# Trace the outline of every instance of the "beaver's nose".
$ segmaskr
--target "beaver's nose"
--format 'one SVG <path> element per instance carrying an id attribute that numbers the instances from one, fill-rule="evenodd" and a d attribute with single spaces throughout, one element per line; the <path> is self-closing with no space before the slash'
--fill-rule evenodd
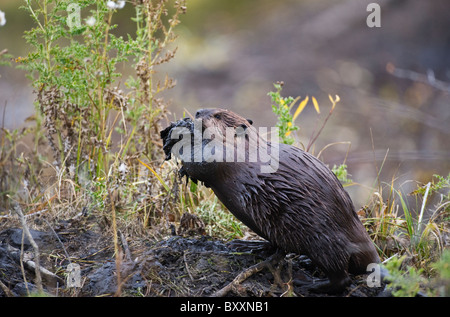
<path id="1" fill-rule="evenodd" d="M 195 117 L 197 119 L 199 118 L 202 117 L 207 110 L 208 109 L 200 109 L 196 112 Z"/>

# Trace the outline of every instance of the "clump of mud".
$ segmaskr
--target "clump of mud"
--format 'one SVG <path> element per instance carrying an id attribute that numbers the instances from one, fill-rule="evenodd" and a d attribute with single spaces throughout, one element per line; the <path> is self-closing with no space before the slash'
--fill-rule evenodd
<path id="1" fill-rule="evenodd" d="M 122 246 L 117 264 L 112 239 L 94 231 L 88 230 L 68 230 L 63 226 L 48 232 L 31 230 L 32 235 L 39 247 L 41 266 L 49 272 L 48 276 L 43 273 L 43 285 L 45 292 L 52 296 L 114 296 L 211 296 L 226 286 L 245 270 L 269 258 L 273 251 L 267 248 L 254 248 L 250 251 L 238 251 L 228 243 L 205 236 L 188 237 L 171 236 L 156 242 L 141 243 L 136 247 Z M 312 281 L 324 277 L 306 257 L 291 254 L 276 263 L 270 264 L 229 289 L 224 296 L 276 297 L 281 296 L 328 296 L 324 294 L 309 293 L 308 287 L 292 281 L 304 280 L 305 284 L 311 286 Z M 29 262 L 35 261 L 30 243 L 26 238 L 22 241 L 22 229 L 10 228 L 0 232 L 0 296 L 25 296 L 36 290 L 34 269 L 28 266 Z M 341 296 L 377 296 L 381 289 L 367 287 L 364 276 L 353 277 L 354 282 Z M 79 270 L 79 278 L 76 284 L 68 283 L 70 272 L 68 267 L 75 264 Z"/>

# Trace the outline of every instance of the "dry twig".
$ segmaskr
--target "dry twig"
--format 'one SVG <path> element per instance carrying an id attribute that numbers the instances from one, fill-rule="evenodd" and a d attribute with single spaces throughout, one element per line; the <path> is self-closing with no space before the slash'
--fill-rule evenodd
<path id="1" fill-rule="evenodd" d="M 10 289 L 3 283 L 0 280 L 0 287 L 3 291 L 5 293 L 6 297 L 14 297 L 14 295 Z"/>
<path id="2" fill-rule="evenodd" d="M 427 84 L 435 88 L 443 91 L 450 92 L 450 84 L 446 82 L 436 79 L 434 73 L 431 69 L 428 69 L 426 75 L 409 70 L 405 69 L 400 69 L 395 66 L 391 63 L 387 63 L 386 68 L 387 72 L 393 75 L 393 76 Z"/>
<path id="3" fill-rule="evenodd" d="M 271 256 L 267 259 L 248 268 L 236 276 L 234 280 L 227 285 L 221 289 L 212 294 L 212 297 L 222 297 L 224 296 L 235 287 L 241 283 L 254 274 L 261 271 L 265 268 L 272 269 L 272 263 L 276 263 L 284 257 L 284 253 L 277 252 Z"/>
<path id="4" fill-rule="evenodd" d="M 41 272 L 39 257 L 40 256 L 39 252 L 39 248 L 32 236 L 26 223 L 26 221 L 20 206 L 16 203 L 14 207 L 14 210 L 18 216 L 21 222 L 23 229 L 23 231 L 29 240 L 31 245 L 32 245 L 34 251 L 35 263 L 34 261 L 35 267 L 34 266 L 35 271 L 36 279 L 35 281 L 38 292 L 42 293 L 43 291 Z"/>

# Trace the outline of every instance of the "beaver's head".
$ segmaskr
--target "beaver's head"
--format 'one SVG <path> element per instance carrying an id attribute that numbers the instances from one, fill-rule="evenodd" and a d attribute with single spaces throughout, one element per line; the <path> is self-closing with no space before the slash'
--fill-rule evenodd
<path id="1" fill-rule="evenodd" d="M 203 129 L 210 128 L 214 127 L 218 129 L 224 134 L 226 128 L 237 128 L 239 127 L 245 130 L 253 124 L 253 121 L 249 119 L 246 119 L 231 111 L 224 109 L 216 108 L 218 109 L 201 109 L 196 112 L 195 119 L 201 119 L 202 123 Z"/>

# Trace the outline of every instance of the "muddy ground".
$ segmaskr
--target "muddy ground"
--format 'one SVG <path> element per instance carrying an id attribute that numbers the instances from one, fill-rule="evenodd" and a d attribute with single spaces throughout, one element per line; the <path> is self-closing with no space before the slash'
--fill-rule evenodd
<path id="1" fill-rule="evenodd" d="M 266 248 L 251 251 L 233 248 L 224 241 L 201 235 L 187 236 L 171 235 L 156 241 L 152 239 L 143 239 L 136 243 L 136 238 L 119 235 L 118 240 L 121 249 L 119 265 L 116 265 L 112 235 L 96 225 L 86 225 L 87 222 L 95 223 L 99 220 L 92 217 L 82 221 L 78 220 L 60 221 L 45 231 L 30 230 L 32 235 L 39 248 L 41 266 L 50 272 L 42 274 L 44 291 L 52 296 L 174 296 L 212 296 L 231 282 L 246 269 L 269 258 L 273 251 Z M 310 281 L 305 284 L 311 286 L 311 278 L 318 280 L 324 276 L 306 257 L 290 254 L 280 261 L 273 262 L 226 292 L 225 296 L 272 297 L 285 296 L 329 296 L 310 292 L 307 286 L 292 282 L 292 280 Z M 22 230 L 20 226 L 6 228 L 4 224 L 0 229 L 0 296 L 25 296 L 36 291 L 33 249 L 27 238 L 23 239 L 23 272 L 21 266 Z M 382 289 L 366 287 L 366 276 L 352 276 L 353 283 L 346 291 L 338 296 L 366 297 L 379 295 Z M 79 277 L 70 272 L 70 268 L 75 265 L 79 270 Z M 118 289 L 117 267 L 119 267 L 121 284 Z"/>

